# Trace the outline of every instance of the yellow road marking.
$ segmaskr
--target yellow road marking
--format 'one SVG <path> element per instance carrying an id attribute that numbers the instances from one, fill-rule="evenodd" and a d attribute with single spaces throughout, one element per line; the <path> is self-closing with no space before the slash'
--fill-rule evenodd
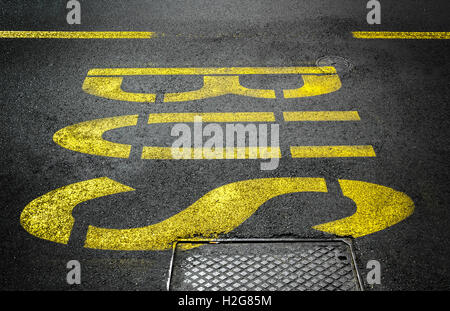
<path id="1" fill-rule="evenodd" d="M 177 159 L 184 158 L 183 155 L 188 155 L 188 159 L 256 159 L 281 158 L 281 148 L 261 147 L 241 147 L 223 148 L 211 150 L 207 148 L 182 148 L 162 147 L 144 146 L 142 154 L 142 159 Z M 202 117 L 202 122 L 275 122 L 275 115 L 271 112 L 238 112 L 234 113 L 166 113 L 150 114 L 148 124 L 165 123 L 172 123 L 185 122 L 193 123 L 196 116 Z M 234 154 L 234 157 L 227 157 L 227 154 Z M 175 152 L 179 156 L 174 156 Z"/>
<path id="2" fill-rule="evenodd" d="M 181 239 L 199 240 L 216 238 L 221 234 L 230 232 L 250 217 L 267 201 L 278 196 L 290 193 L 307 192 L 328 192 L 324 178 L 275 178 L 255 179 L 236 182 L 219 187 L 209 192 L 184 210 L 161 222 L 144 227 L 127 229 L 117 229 L 89 227 L 84 247 L 109 250 L 169 250 L 174 242 Z M 102 177 L 65 186 L 52 191 L 30 202 L 21 213 L 20 222 L 24 229 L 34 236 L 58 243 L 67 244 L 75 221 L 72 215 L 73 210 L 79 203 L 101 197 L 124 192 L 134 191 L 134 189 L 106 177 Z M 351 216 L 313 227 L 314 229 L 336 235 L 359 237 L 383 230 L 398 223 L 412 214 L 414 210 L 414 203 L 406 194 L 384 186 L 360 181 L 346 180 L 339 180 L 343 194 L 355 202 L 357 211 Z M 189 244 L 186 249 L 193 248 L 199 245 Z"/>
<path id="3" fill-rule="evenodd" d="M 338 75 L 302 75 L 304 85 L 298 89 L 293 89 L 283 90 L 284 98 L 294 98 L 309 97 L 331 93 L 336 91 L 340 89 L 342 85 L 340 79 Z"/>
<path id="4" fill-rule="evenodd" d="M 221 112 L 217 113 L 166 113 L 150 114 L 148 124 L 161 123 L 190 123 L 194 122 L 195 115 L 202 117 L 202 122 L 270 122 L 275 122 L 275 117 L 273 112 L 237 112 L 233 113 L 227 112 Z"/>
<path id="5" fill-rule="evenodd" d="M 186 92 L 168 93 L 164 95 L 164 102 L 175 102 L 190 101 L 220 96 L 230 94 L 260 98 L 276 99 L 275 90 L 257 89 L 253 89 L 247 88 L 241 85 L 239 80 L 239 76 L 204 76 L 204 84 L 201 89 Z"/>
<path id="6" fill-rule="evenodd" d="M 356 31 L 352 33 L 354 38 L 363 39 L 450 39 L 450 32 L 401 32 L 379 31 Z"/>
<path id="7" fill-rule="evenodd" d="M 50 192 L 34 200 L 27 205 L 22 212 L 20 218 L 20 222 L 24 229 L 33 235 L 42 239 L 64 244 L 68 243 L 74 222 L 72 214 L 73 208 L 80 203 L 96 198 L 118 193 L 130 191 L 134 191 L 134 189 L 114 181 L 106 177 L 102 177 L 65 186 Z"/>
<path id="8" fill-rule="evenodd" d="M 62 147 L 73 151 L 100 156 L 122 158 L 128 158 L 131 151 L 131 145 L 111 142 L 103 139 L 104 132 L 124 127 L 133 126 L 137 125 L 138 115 L 130 115 L 128 116 L 121 116 L 92 120 L 65 127 L 54 134 L 53 141 Z M 271 112 L 239 112 L 235 113 L 171 113 L 151 114 L 147 124 L 183 122 L 194 122 L 194 116 L 202 116 L 202 122 L 275 122 L 275 115 Z M 214 150 L 198 148 L 188 148 L 188 154 L 202 154 L 201 159 L 258 159 L 281 158 L 281 148 L 261 147 L 237 147 L 229 149 L 223 148 Z M 179 159 L 174 157 L 172 151 L 179 152 L 181 156 L 186 150 L 183 148 L 161 147 L 153 146 L 144 146 L 141 159 Z M 227 157 L 226 153 L 228 151 L 235 157 Z"/>
<path id="9" fill-rule="evenodd" d="M 211 150 L 207 148 L 184 148 L 162 147 L 158 147 L 144 146 L 142 153 L 142 159 L 161 159 L 165 160 L 178 159 L 183 159 L 185 155 L 189 159 L 200 160 L 211 159 L 260 159 L 281 158 L 281 151 L 279 147 L 229 147 Z"/>
<path id="10" fill-rule="evenodd" d="M 183 68 L 97 68 L 89 70 L 88 76 L 119 76 L 142 75 L 240 75 L 257 74 L 261 75 L 276 74 L 336 74 L 336 68 L 329 66 L 324 66 L 322 67 L 215 67 Z"/>
<path id="11" fill-rule="evenodd" d="M 102 138 L 103 134 L 107 131 L 128 126 L 136 126 L 138 119 L 138 115 L 129 115 L 88 121 L 69 126 L 60 130 L 54 134 L 53 138 L 54 142 L 62 147 L 70 150 L 88 154 L 110 157 L 124 158 L 128 158 L 131 150 L 131 145 L 120 144 L 107 141 Z"/>
<path id="12" fill-rule="evenodd" d="M 170 249 L 173 242 L 182 239 L 200 240 L 217 238 L 219 234 L 230 232 L 251 216 L 261 205 L 273 198 L 284 194 L 300 192 L 327 192 L 325 180 L 321 178 L 269 178 L 242 181 L 224 185 L 209 192 L 183 211 L 159 223 L 142 228 L 124 229 L 109 229 L 90 226 L 88 232 L 85 245 L 86 248 L 117 250 L 163 250 Z M 197 245 L 187 245 L 186 248 L 193 248 Z"/>
<path id="13" fill-rule="evenodd" d="M 323 158 L 346 157 L 376 157 L 375 153 L 372 146 L 368 145 L 367 146 L 363 145 L 364 146 L 291 146 L 291 154 L 293 158 Z"/>
<path id="14" fill-rule="evenodd" d="M 137 93 L 125 92 L 121 87 L 125 76 L 152 75 L 203 75 L 203 86 L 199 89 L 191 91 L 164 94 L 164 102 L 172 102 L 191 101 L 231 94 L 259 98 L 276 99 L 275 90 L 245 88 L 240 84 L 239 75 L 264 74 L 299 74 L 303 80 L 303 85 L 296 89 L 287 89 L 282 91 L 285 98 L 296 98 L 314 96 L 330 93 L 339 90 L 342 85 L 334 67 L 244 67 L 210 68 L 204 68 L 115 68 L 91 69 L 83 84 L 83 90 L 89 94 L 109 99 L 136 102 L 155 102 L 156 94 L 152 93 Z"/>
<path id="15" fill-rule="evenodd" d="M 352 236 L 355 238 L 367 235 L 379 231 L 383 230 L 403 220 L 412 214 L 414 210 L 414 202 L 405 194 L 384 186 L 365 182 L 348 180 L 339 180 L 340 185 L 344 195 L 354 201 L 357 207 L 357 211 L 352 216 L 339 220 L 315 226 L 312 228 L 325 232 L 342 236 Z"/>
<path id="16" fill-rule="evenodd" d="M 82 88 L 86 93 L 100 97 L 109 99 L 122 101 L 143 102 L 155 102 L 156 98 L 156 94 L 148 93 L 132 93 L 123 91 L 121 87 L 123 81 L 123 77 L 86 77 L 84 82 Z"/>
<path id="17" fill-rule="evenodd" d="M 87 154 L 110 157 L 128 158 L 131 150 L 131 145 L 111 142 L 103 139 L 104 133 L 110 130 L 137 125 L 138 115 L 128 115 L 87 121 L 66 127 L 55 133 L 53 137 L 54 142 L 66 149 Z M 281 158 L 281 148 L 261 147 L 238 147 L 215 149 L 211 150 L 207 148 L 178 148 L 150 146 L 144 146 L 141 159 L 179 159 L 174 156 L 173 150 L 181 155 L 185 154 L 196 155 L 193 159 L 258 159 Z M 195 116 L 201 116 L 203 122 L 275 122 L 274 113 L 268 112 L 239 112 L 237 113 L 171 113 L 153 114 L 149 116 L 148 124 L 182 122 L 193 122 Z M 293 158 L 349 157 L 376 157 L 372 146 L 292 146 L 290 150 Z M 292 112 L 288 112 L 283 115 L 288 121 L 299 120 L 316 120 L 342 118 L 342 115 L 324 112 Z M 352 113 L 351 117 L 355 119 L 357 115 Z M 234 154 L 233 158 L 227 155 Z"/>
<path id="18" fill-rule="evenodd" d="M 291 112 L 283 112 L 284 119 L 286 122 L 305 121 L 359 121 L 360 119 L 359 115 L 357 111 L 293 111 Z"/>
<path id="19" fill-rule="evenodd" d="M 157 34 L 153 32 L 115 31 L 108 31 L 104 32 L 98 31 L 88 31 L 90 32 L 79 31 L 73 32 L 75 31 L 0 31 L 0 38 L 28 38 L 51 39 L 149 39 L 155 36 Z"/>

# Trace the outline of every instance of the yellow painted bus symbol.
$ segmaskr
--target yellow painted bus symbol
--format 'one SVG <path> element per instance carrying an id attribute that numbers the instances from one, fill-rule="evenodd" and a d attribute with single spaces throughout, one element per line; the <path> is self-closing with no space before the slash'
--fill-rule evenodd
<path id="1" fill-rule="evenodd" d="M 66 149 L 82 153 L 107 157 L 124 158 L 128 158 L 130 154 L 132 146 L 128 144 L 116 143 L 103 139 L 103 135 L 108 131 L 120 128 L 133 126 L 137 125 L 138 115 L 129 115 L 86 121 L 63 128 L 54 134 L 53 138 L 54 142 Z M 157 124 L 183 122 L 193 123 L 195 116 L 201 116 L 205 122 L 275 122 L 275 117 L 273 112 L 238 112 L 234 113 L 173 113 L 151 114 L 147 124 Z M 281 158 L 281 152 L 279 147 L 250 147 L 231 147 L 234 155 L 231 159 L 250 159 L 252 154 L 255 153 L 259 159 L 277 158 Z M 144 146 L 143 149 L 141 159 L 145 160 L 158 159 L 168 160 L 177 158 L 173 156 L 174 151 L 172 147 Z M 194 154 L 196 152 L 195 148 L 188 148 L 190 153 Z M 213 158 L 206 155 L 199 158 L 201 159 Z M 216 159 L 226 159 L 224 151 L 223 156 Z M 183 153 L 183 148 L 181 148 L 176 152 Z M 207 150 L 201 152 L 207 153 Z"/>
<path id="2" fill-rule="evenodd" d="M 180 239 L 202 240 L 206 239 L 215 240 L 219 235 L 232 231 L 255 213 L 267 201 L 284 194 L 306 192 L 329 192 L 324 178 L 296 177 L 287 178 L 269 178 L 245 180 L 224 185 L 209 192 L 184 210 L 161 222 L 140 228 L 120 229 L 112 229 L 89 226 L 84 246 L 88 248 L 110 250 L 168 250 L 174 242 Z M 136 190 L 106 177 L 102 177 L 65 186 L 47 193 L 29 203 L 24 209 L 20 218 L 21 225 L 29 233 L 39 238 L 63 244 L 68 243 L 75 220 L 72 215 L 72 211 L 78 204 L 92 199 Z M 407 195 L 391 188 L 367 182 L 351 180 L 339 180 L 343 195 L 354 201 L 357 208 L 355 213 L 348 217 L 312 227 L 315 229 L 339 236 L 361 237 L 390 227 L 410 216 L 414 210 L 414 203 Z M 191 245 L 186 248 L 196 247 Z"/>
<path id="3" fill-rule="evenodd" d="M 53 139 L 55 143 L 69 150 L 92 155 L 117 158 L 129 158 L 132 146 L 128 144 L 124 144 L 108 141 L 103 138 L 104 134 L 109 131 L 121 128 L 137 126 L 138 115 L 126 115 L 87 121 L 65 127 L 54 134 Z M 194 122 L 194 116 L 201 116 L 204 122 L 232 123 L 237 122 L 275 122 L 275 116 L 273 112 L 237 112 L 233 113 L 163 113 L 149 114 L 148 125 L 180 122 L 189 123 Z M 347 146 L 291 146 L 290 150 L 292 158 L 331 158 L 354 157 L 376 157 L 375 151 L 371 145 L 349 145 Z M 354 121 L 359 121 L 359 115 L 354 111 L 307 111 L 297 112 L 283 112 L 285 122 Z M 250 146 L 246 147 L 234 147 L 231 153 L 236 155 L 231 159 L 249 159 L 256 158 L 260 159 L 281 158 L 282 154 L 280 147 L 261 147 Z M 164 160 L 179 159 L 173 156 L 173 147 L 144 146 L 142 152 L 141 159 L 146 160 L 159 159 Z M 194 159 L 212 159 L 204 153 L 202 157 L 190 157 Z M 188 153 L 196 154 L 195 148 L 189 148 Z M 229 159 L 228 157 L 222 156 L 214 159 Z M 184 150 L 177 150 L 182 154 Z M 257 157 L 251 157 L 254 153 Z M 225 155 L 226 151 L 221 153 Z"/>
<path id="4" fill-rule="evenodd" d="M 116 68 L 94 69 L 89 71 L 83 85 L 83 90 L 89 94 L 113 100 L 136 102 L 146 102 L 153 103 L 156 99 L 156 93 L 139 93 L 127 92 L 122 89 L 122 84 L 125 77 L 136 76 L 161 76 L 180 75 L 203 76 L 203 85 L 200 89 L 185 92 L 171 93 L 164 94 L 164 102 L 179 102 L 192 101 L 220 96 L 230 94 L 257 98 L 276 99 L 275 90 L 271 89 L 260 89 L 246 88 L 240 84 L 240 75 L 267 75 L 271 74 L 288 75 L 296 75 L 303 80 L 303 84 L 300 88 L 283 90 L 283 98 L 298 98 L 315 96 L 333 92 L 341 89 L 341 82 L 334 67 L 323 67 L 236 67 L 214 68 Z"/>

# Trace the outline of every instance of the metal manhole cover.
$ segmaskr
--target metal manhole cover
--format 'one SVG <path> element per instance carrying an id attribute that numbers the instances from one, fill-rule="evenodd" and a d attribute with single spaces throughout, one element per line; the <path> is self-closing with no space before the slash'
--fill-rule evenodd
<path id="1" fill-rule="evenodd" d="M 342 75 L 349 73 L 353 68 L 353 67 L 352 63 L 348 60 L 342 57 L 338 56 L 323 56 L 316 60 L 316 65 L 319 66 L 331 66 L 335 67 L 337 72 Z"/>
<path id="2" fill-rule="evenodd" d="M 199 247 L 187 251 L 182 250 L 184 242 L 180 242 L 175 245 L 168 282 L 168 290 L 183 291 L 344 291 L 353 291 L 362 289 L 358 273 L 355 264 L 351 245 L 342 240 L 324 241 L 252 241 L 227 240 L 213 243 L 202 242 Z"/>

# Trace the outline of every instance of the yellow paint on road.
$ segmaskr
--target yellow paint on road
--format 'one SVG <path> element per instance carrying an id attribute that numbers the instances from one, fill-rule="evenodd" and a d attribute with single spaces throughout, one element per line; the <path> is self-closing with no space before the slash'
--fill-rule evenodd
<path id="1" fill-rule="evenodd" d="M 368 145 L 363 145 L 361 146 L 357 145 L 355 146 L 291 146 L 291 154 L 293 158 L 330 158 L 353 157 L 376 157 L 375 151 L 374 151 L 372 146 Z"/>
<path id="2" fill-rule="evenodd" d="M 148 93 L 133 93 L 122 90 L 123 77 L 86 77 L 84 82 L 82 88 L 86 93 L 100 97 L 109 99 L 122 101 L 143 102 L 155 102 L 156 98 L 156 94 Z"/>
<path id="3" fill-rule="evenodd" d="M 209 192 L 183 211 L 159 223 L 140 228 L 126 229 L 109 229 L 90 226 L 88 232 L 85 247 L 89 248 L 111 250 L 164 250 L 171 249 L 173 242 L 181 239 L 200 240 L 217 238 L 219 234 L 228 233 L 237 227 L 252 215 L 259 207 L 272 198 L 289 193 L 304 192 L 327 192 L 325 180 L 321 178 L 269 178 L 265 179 L 256 179 L 236 182 L 219 187 Z M 194 245 L 189 245 L 185 248 L 197 247 Z"/>
<path id="4" fill-rule="evenodd" d="M 34 200 L 27 205 L 22 212 L 20 218 L 20 222 L 23 228 L 31 234 L 39 238 L 63 244 L 67 244 L 75 221 L 72 215 L 72 212 L 76 205 L 89 200 L 122 192 L 134 191 L 134 189 L 114 181 L 106 177 L 102 177 L 65 186 L 50 192 Z"/>
<path id="5" fill-rule="evenodd" d="M 203 148 L 181 148 L 165 147 L 143 146 L 142 159 L 164 159 L 168 160 L 173 159 L 257 159 L 280 158 L 281 154 L 280 148 L 262 147 L 235 147 L 215 149 Z M 169 123 L 193 123 L 196 117 L 201 117 L 203 122 L 231 122 L 275 122 L 275 117 L 273 112 L 237 112 L 235 113 L 166 113 L 150 114 L 148 124 Z"/>
<path id="6" fill-rule="evenodd" d="M 276 99 L 275 90 L 250 89 L 242 86 L 239 81 L 239 76 L 204 76 L 204 84 L 202 88 L 197 90 L 185 92 L 171 93 L 164 94 L 164 102 L 174 102 L 191 101 L 220 96 L 229 94 L 259 98 Z"/>
<path id="7" fill-rule="evenodd" d="M 357 111 L 293 111 L 291 112 L 283 112 L 283 117 L 286 122 L 309 121 L 359 121 L 360 119 L 359 115 Z"/>
<path id="8" fill-rule="evenodd" d="M 158 147 L 144 146 L 142 154 L 142 159 L 161 159 L 165 160 L 180 159 L 205 160 L 208 159 L 260 159 L 281 158 L 281 149 L 278 147 L 229 147 L 217 149 L 201 148 L 188 148 Z"/>
<path id="9" fill-rule="evenodd" d="M 351 236 L 355 238 L 363 236 L 379 231 L 383 230 L 403 220 L 412 214 L 414 210 L 414 203 L 406 194 L 384 186 L 365 182 L 349 180 L 338 180 L 344 195 L 352 200 L 356 203 L 357 210 L 352 216 L 339 220 L 312 227 L 317 230 L 341 236 Z"/>
<path id="10" fill-rule="evenodd" d="M 219 112 L 215 113 L 164 113 L 150 114 L 148 124 L 165 123 L 193 123 L 196 116 L 202 117 L 202 122 L 219 122 L 217 123 L 228 122 L 232 123 L 235 122 L 275 122 L 275 117 L 273 112 L 237 112 L 233 113 L 227 112 Z"/>
<path id="11" fill-rule="evenodd" d="M 259 75 L 282 74 L 300 74 L 304 75 L 311 74 L 336 74 L 336 69 L 331 66 L 323 66 L 319 67 L 209 67 L 175 68 L 97 68 L 89 70 L 88 76 L 124 76 L 147 75 Z"/>
<path id="12" fill-rule="evenodd" d="M 149 39 L 155 37 L 157 33 L 151 32 L 127 31 L 58 31 L 0 31 L 0 38 L 16 38 L 39 39 Z"/>
<path id="13" fill-rule="evenodd" d="M 354 38 L 363 39 L 450 39 L 450 32 L 403 32 L 381 31 L 354 31 L 352 33 Z"/>
<path id="14" fill-rule="evenodd" d="M 128 158 L 131 150 L 131 145 L 110 142 L 103 139 L 103 135 L 106 131 L 129 126 L 136 126 L 138 119 L 138 115 L 131 115 L 127 116 L 122 116 L 93 120 L 84 122 L 69 126 L 60 130 L 54 134 L 53 141 L 62 147 L 70 150 L 87 154 L 109 157 L 124 158 Z"/>
<path id="15" fill-rule="evenodd" d="M 336 91 L 340 89 L 342 85 L 340 79 L 338 75 L 303 75 L 303 86 L 297 89 L 293 89 L 283 90 L 284 98 L 294 98 L 309 97 L 331 93 Z"/>
<path id="16" fill-rule="evenodd" d="M 334 67 L 245 67 L 211 68 L 116 68 L 90 69 L 83 85 L 83 90 L 89 94 L 109 99 L 134 102 L 156 102 L 156 93 L 136 93 L 126 92 L 122 90 L 123 77 L 130 76 L 153 75 L 203 75 L 203 85 L 200 89 L 189 91 L 164 94 L 164 102 L 177 102 L 192 101 L 221 96 L 229 94 L 258 98 L 275 99 L 276 95 L 274 90 L 266 89 L 256 89 L 244 87 L 240 83 L 240 75 L 247 75 L 294 74 L 303 79 L 303 84 L 300 88 L 283 90 L 284 98 L 297 98 L 321 95 L 336 91 L 341 88 L 341 82 Z"/>
<path id="17" fill-rule="evenodd" d="M 128 158 L 131 151 L 131 145 L 111 142 L 103 139 L 104 133 L 111 130 L 137 125 L 138 115 L 128 115 L 87 121 L 64 128 L 55 133 L 53 138 L 54 142 L 66 149 L 87 154 L 109 157 Z M 203 148 L 179 148 L 151 146 L 144 146 L 141 159 L 177 159 L 181 158 L 200 159 L 265 159 L 281 157 L 281 149 L 277 147 L 258 147 L 254 146 L 244 147 L 235 147 L 215 149 Z M 202 117 L 202 122 L 275 122 L 274 113 L 268 112 L 238 112 L 236 113 L 169 113 L 153 114 L 149 116 L 148 124 L 184 122 L 194 122 L 195 115 Z M 290 146 L 292 158 L 365 157 L 376 157 L 372 146 L 368 145 L 364 146 Z M 347 116 L 330 114 L 326 112 L 288 112 L 283 115 L 290 121 L 295 120 L 312 120 L 335 119 L 339 117 L 352 118 L 356 119 L 357 114 L 352 114 Z M 174 150 L 176 155 L 180 156 L 174 156 Z M 196 155 L 191 157 L 192 153 Z"/>
<path id="18" fill-rule="evenodd" d="M 124 229 L 89 227 L 84 247 L 109 250 L 169 250 L 174 242 L 180 240 L 212 240 L 225 233 L 232 231 L 255 213 L 264 203 L 278 196 L 291 193 L 308 192 L 328 192 L 325 180 L 321 178 L 284 177 L 286 178 L 268 178 L 239 181 L 216 188 L 199 199 L 187 208 L 163 221 L 145 227 Z M 75 220 L 72 215 L 73 209 L 82 202 L 118 193 L 134 191 L 134 189 L 106 177 L 102 177 L 65 186 L 52 191 L 30 202 L 24 209 L 20 218 L 20 223 L 26 231 L 39 238 L 63 244 L 68 243 Z M 356 203 L 356 213 L 346 218 L 315 226 L 314 229 L 339 236 L 347 236 L 360 237 L 383 230 L 400 222 L 412 214 L 414 210 L 414 203 L 406 194 L 384 186 L 360 181 L 348 180 L 338 180 L 344 195 Z M 192 248 L 197 246 L 191 243 L 186 248 Z"/>
<path id="19" fill-rule="evenodd" d="M 135 126 L 138 119 L 138 115 L 128 115 L 87 121 L 66 127 L 54 134 L 53 141 L 62 147 L 73 151 L 100 156 L 120 158 L 128 158 L 131 151 L 131 145 L 112 142 L 103 139 L 104 132 L 124 127 Z M 215 149 L 201 148 L 188 148 L 188 150 L 180 148 L 149 146 L 144 146 L 141 159 L 178 159 L 181 157 L 174 157 L 173 153 L 182 155 L 186 153 L 197 155 L 195 159 L 258 159 L 281 158 L 281 148 L 261 147 L 239 147 Z M 194 117 L 198 116 L 202 117 L 202 122 L 275 122 L 275 115 L 271 112 L 239 112 L 235 113 L 172 113 L 150 114 L 148 124 L 184 122 L 194 122 Z M 227 156 L 227 151 L 235 156 Z"/>

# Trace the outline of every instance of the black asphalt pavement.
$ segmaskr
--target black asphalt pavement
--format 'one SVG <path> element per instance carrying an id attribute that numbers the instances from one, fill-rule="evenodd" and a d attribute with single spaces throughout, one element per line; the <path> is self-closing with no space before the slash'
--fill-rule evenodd
<path id="1" fill-rule="evenodd" d="M 382 25 L 367 25 L 365 1 L 338 0 L 220 1 L 195 0 L 177 1 L 121 1 L 83 0 L 81 25 L 67 25 L 65 1 L 0 1 L 0 30 L 121 31 L 150 31 L 158 34 L 152 39 L 0 39 L 1 71 L 0 156 L 1 200 L 0 235 L 0 288 L 8 290 L 165 290 L 172 251 L 123 251 L 86 249 L 83 245 L 88 225 L 116 229 L 143 227 L 160 222 L 180 212 L 213 189 L 234 182 L 257 178 L 290 177 L 323 177 L 327 182 L 329 193 L 288 194 L 268 201 L 247 220 L 222 238 L 331 238 L 335 236 L 314 230 L 312 226 L 348 216 L 355 212 L 355 204 L 339 192 L 338 179 L 359 180 L 386 186 L 406 194 L 415 202 L 414 214 L 394 226 L 353 240 L 356 259 L 366 290 L 449 290 L 449 181 L 449 112 L 450 40 L 366 40 L 352 38 L 352 31 L 450 31 L 449 1 L 382 1 Z M 156 103 L 138 103 L 106 99 L 85 93 L 81 87 L 89 70 L 95 68 L 224 67 L 267 67 L 316 66 L 316 60 L 329 55 L 342 57 L 349 61 L 351 68 L 337 68 L 343 88 L 333 93 L 313 97 L 275 100 L 229 95 L 189 102 L 163 103 L 158 94 Z M 142 160 L 138 157 L 141 146 L 171 146 L 170 125 L 147 126 L 143 123 L 150 113 L 175 112 L 274 112 L 277 120 L 282 120 L 282 111 L 359 111 L 360 122 L 280 123 L 280 144 L 283 154 L 277 170 L 260 171 L 260 160 Z M 119 194 L 84 202 L 74 209 L 75 224 L 68 246 L 44 240 L 29 234 L 20 224 L 21 211 L 34 199 L 62 186 L 104 176 L 134 188 L 136 192 Z M 75 152 L 62 148 L 53 141 L 53 135 L 62 128 L 85 121 L 124 115 L 140 115 L 140 126 L 107 132 L 103 138 L 133 146 L 129 159 L 103 157 Z M 372 145 L 377 157 L 366 158 L 293 159 L 288 152 L 291 145 Z M 135 92 L 155 92 L 159 94 L 200 88 L 203 82 L 198 78 L 173 77 L 156 79 L 131 77 L 124 80 L 123 89 Z M 250 77 L 241 80 L 247 87 L 280 89 L 293 87 L 296 82 L 276 76 L 269 79 Z M 82 284 L 68 286 L 66 263 L 74 258 L 82 264 Z M 381 285 L 368 285 L 365 279 L 369 259 L 381 262 Z"/>

